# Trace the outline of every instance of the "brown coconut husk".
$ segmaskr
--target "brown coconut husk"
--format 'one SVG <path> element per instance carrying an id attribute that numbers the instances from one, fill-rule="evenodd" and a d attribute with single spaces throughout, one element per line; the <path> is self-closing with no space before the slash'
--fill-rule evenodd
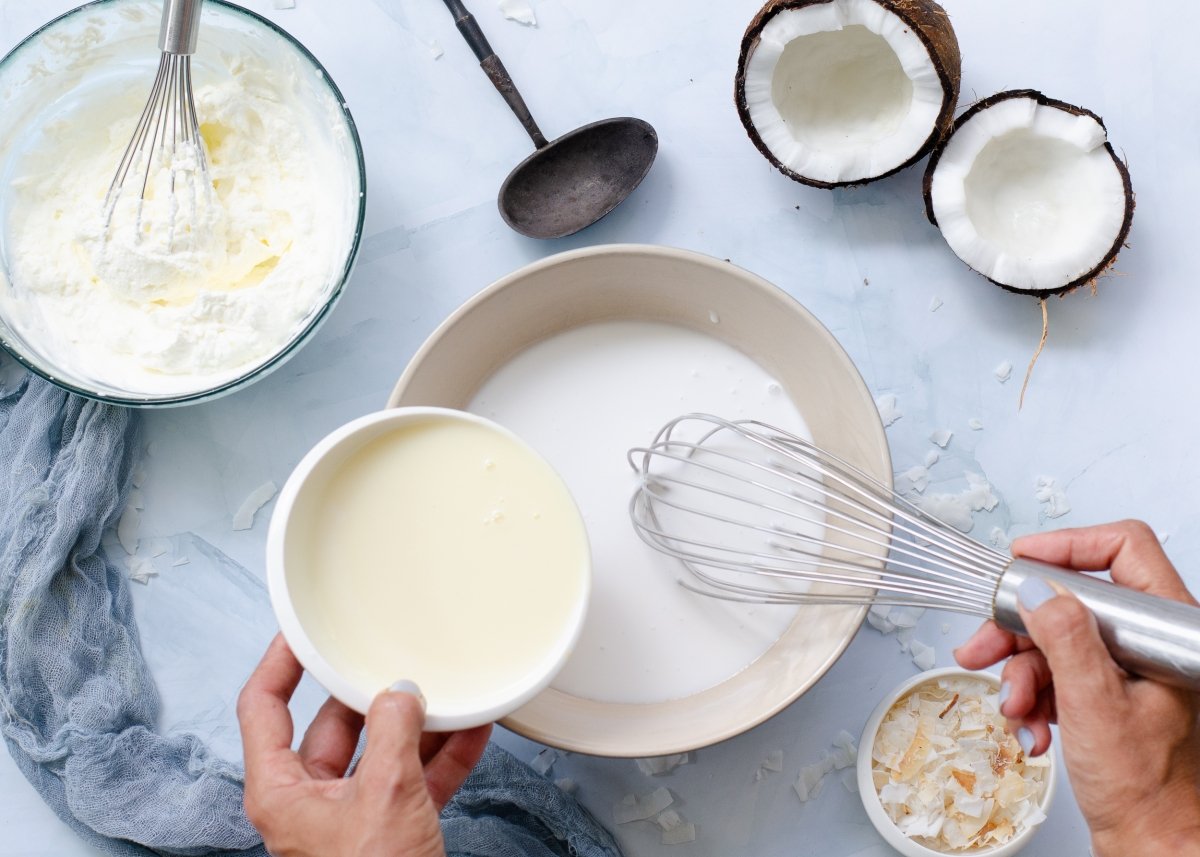
<path id="1" fill-rule="evenodd" d="M 1018 289 L 995 280 L 977 271 L 985 279 L 1009 292 L 1041 298 L 1070 293 L 1082 286 L 1089 286 L 1095 294 L 1097 279 L 1108 273 L 1120 251 L 1126 244 L 1135 206 L 1135 198 L 1126 164 L 1116 153 L 1110 142 L 1106 141 L 1104 146 L 1117 168 L 1122 180 L 1126 203 L 1122 225 L 1111 247 L 1093 268 L 1067 284 L 1043 290 Z M 1023 89 L 1002 91 L 976 102 L 955 121 L 951 132 L 937 144 L 930 159 L 923 180 L 923 193 L 927 217 L 933 225 L 938 226 L 932 203 L 932 189 L 933 177 L 942 156 L 953 134 L 975 115 L 1003 101 L 1018 98 L 1032 99 L 1040 105 L 1056 108 L 1075 116 L 1089 116 L 1108 132 L 1101 117 L 1088 109 L 1051 98 L 1036 90 Z"/>
<path id="2" fill-rule="evenodd" d="M 745 78 L 748 59 L 757 46 L 763 28 L 778 12 L 824 3 L 832 0 L 769 0 L 751 22 L 742 39 L 735 83 L 735 102 L 739 116 L 751 140 L 761 153 L 780 171 L 794 180 L 815 187 L 832 188 L 865 184 L 891 175 L 910 166 L 928 154 L 953 128 L 953 116 L 959 93 L 961 74 L 961 57 L 957 39 L 945 10 L 933 0 L 872 0 L 904 21 L 917 35 L 925 46 L 943 86 L 944 98 L 935 124 L 926 140 L 905 162 L 880 175 L 842 182 L 826 182 L 805 177 L 782 164 L 767 148 L 751 122 L 745 95 Z"/>

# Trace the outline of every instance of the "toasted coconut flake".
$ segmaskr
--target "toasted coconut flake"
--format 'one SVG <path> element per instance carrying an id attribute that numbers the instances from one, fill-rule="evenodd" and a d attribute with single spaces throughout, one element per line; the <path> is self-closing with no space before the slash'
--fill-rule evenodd
<path id="1" fill-rule="evenodd" d="M 1049 761 L 1045 758 L 1027 759 L 1016 740 L 1005 731 L 996 692 L 981 679 L 945 678 L 923 684 L 897 702 L 881 723 L 872 748 L 872 778 L 884 810 L 901 831 L 925 847 L 953 854 L 1005 843 L 1021 831 L 1044 820 L 1041 804 Z"/>

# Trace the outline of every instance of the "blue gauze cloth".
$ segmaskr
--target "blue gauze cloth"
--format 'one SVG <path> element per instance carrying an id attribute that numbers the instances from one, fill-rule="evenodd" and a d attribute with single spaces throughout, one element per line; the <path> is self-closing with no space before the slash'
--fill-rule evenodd
<path id="1" fill-rule="evenodd" d="M 0 730 L 17 765 L 58 816 L 91 844 L 115 855 L 201 855 L 238 853 L 253 857 L 267 853 L 242 809 L 242 769 L 212 754 L 195 735 L 158 735 L 159 695 L 141 653 L 127 579 L 100 551 L 101 535 L 123 512 L 139 442 L 136 413 L 70 396 L 38 378 L 27 377 L 0 395 Z M 575 800 L 493 744 L 442 817 L 448 853 L 476 857 L 620 857 L 614 841 Z"/>

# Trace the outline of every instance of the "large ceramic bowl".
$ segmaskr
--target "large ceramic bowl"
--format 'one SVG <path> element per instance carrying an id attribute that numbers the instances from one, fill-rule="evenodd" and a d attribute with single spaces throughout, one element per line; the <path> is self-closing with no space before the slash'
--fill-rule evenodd
<path id="1" fill-rule="evenodd" d="M 538 261 L 492 284 L 462 306 L 425 342 L 401 377 L 389 402 L 391 406 L 425 405 L 467 409 L 477 391 L 497 369 L 528 348 L 559 333 L 594 322 L 620 320 L 663 322 L 701 332 L 732 345 L 773 375 L 799 409 L 815 441 L 889 485 L 892 469 L 885 437 L 873 400 L 855 367 L 830 333 L 794 299 L 764 280 L 732 264 L 691 252 L 655 246 L 614 245 L 569 252 Z M 504 725 L 530 738 L 565 749 L 607 756 L 642 757 L 682 752 L 732 737 L 777 713 L 815 684 L 848 645 L 866 613 L 863 607 L 822 605 L 802 608 L 761 657 L 719 684 L 683 697 L 642 703 L 612 702 L 552 686 L 503 721 Z M 593 586 L 600 586 L 616 571 L 597 560 L 593 566 Z M 579 497 L 579 485 L 567 484 Z"/>
<path id="2" fill-rule="evenodd" d="M 277 348 L 254 363 L 191 388 L 164 393 L 124 388 L 89 377 L 77 367 L 61 365 L 37 338 L 36 328 L 20 325 L 0 311 L 0 346 L 33 372 L 76 394 L 117 404 L 146 407 L 188 404 L 227 393 L 269 373 L 292 356 L 322 323 L 342 293 L 357 255 L 365 211 L 366 176 L 360 139 L 342 94 L 316 58 L 292 36 L 261 16 L 223 0 L 207 0 L 201 16 L 199 46 L 193 61 L 195 85 L 226 75 L 220 54 L 243 55 L 256 52 L 282 74 L 291 74 L 302 105 L 330 121 L 339 169 L 330 180 L 338 183 L 343 210 L 320 213 L 330 223 L 345 223 L 329 259 L 330 276 L 317 298 Z M 0 189 L 9 188 L 23 153 L 38 130 L 60 120 L 106 87 L 125 86 L 131 92 L 148 93 L 160 56 L 157 48 L 161 3 L 145 0 L 100 0 L 79 7 L 37 29 L 0 61 L 0 90 L 5 120 L 0 125 Z M 9 288 L 11 265 L 0 229 L 0 288 Z M 0 227 L 7 221 L 4 193 L 0 191 Z M 78 61 L 81 49 L 88 60 L 86 65 Z M 130 132 L 137 116 L 130 116 Z"/>

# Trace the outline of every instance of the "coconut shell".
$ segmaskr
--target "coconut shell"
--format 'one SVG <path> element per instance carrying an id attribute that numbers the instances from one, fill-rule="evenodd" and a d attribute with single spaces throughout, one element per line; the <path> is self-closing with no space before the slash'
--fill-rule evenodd
<path id="1" fill-rule="evenodd" d="M 772 154 L 760 137 L 751 120 L 745 94 L 745 79 L 749 56 L 757 46 L 763 28 L 778 12 L 830 2 L 833 0 L 769 0 L 750 23 L 742 39 L 735 82 L 735 102 L 739 116 L 751 140 L 762 154 L 780 171 L 794 180 L 815 187 L 832 188 L 865 184 L 891 175 L 910 166 L 928 154 L 952 129 L 959 92 L 961 73 L 961 57 L 957 39 L 945 10 L 933 0 L 872 0 L 907 24 L 924 44 L 943 87 L 944 97 L 935 125 L 929 136 L 911 157 L 891 170 L 876 176 L 842 182 L 825 182 L 800 175 L 783 164 Z"/>
<path id="2" fill-rule="evenodd" d="M 927 218 L 933 225 L 938 226 L 932 203 L 932 186 L 934 174 L 947 145 L 955 132 L 978 113 L 1006 100 L 1021 98 L 1032 99 L 1040 105 L 1055 108 L 1076 116 L 1088 116 L 1097 122 L 1105 131 L 1107 137 L 1107 127 L 1100 116 L 1088 109 L 1048 97 L 1039 91 L 1030 89 L 1000 91 L 975 103 L 954 122 L 953 129 L 935 147 L 923 178 L 923 194 Z M 1009 292 L 1041 298 L 1070 293 L 1081 286 L 1091 285 L 1113 265 L 1128 236 L 1135 206 L 1135 199 L 1127 166 L 1117 155 L 1110 142 L 1106 140 L 1104 146 L 1117 168 L 1124 188 L 1126 203 L 1122 225 L 1113 244 L 1096 266 L 1076 279 L 1062 286 L 1044 290 L 1019 289 L 999 282 L 977 271 L 983 278 Z"/>

